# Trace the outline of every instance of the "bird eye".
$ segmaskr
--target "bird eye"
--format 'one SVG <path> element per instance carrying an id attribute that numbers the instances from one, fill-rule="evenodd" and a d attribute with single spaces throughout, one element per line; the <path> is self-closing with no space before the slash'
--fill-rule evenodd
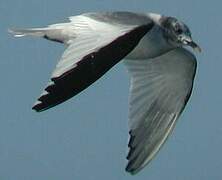
<path id="1" fill-rule="evenodd" d="M 182 29 L 180 29 L 180 28 L 176 30 L 176 33 L 181 34 L 183 32 Z"/>
<path id="2" fill-rule="evenodd" d="M 183 31 L 180 26 L 179 24 L 175 24 L 174 29 L 177 34 L 181 34 Z"/>

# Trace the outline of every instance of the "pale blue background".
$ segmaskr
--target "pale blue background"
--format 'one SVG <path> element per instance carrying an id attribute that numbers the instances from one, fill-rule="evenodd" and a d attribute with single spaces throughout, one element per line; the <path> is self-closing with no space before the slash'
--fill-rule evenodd
<path id="1" fill-rule="evenodd" d="M 166 179 L 175 180 L 220 180 L 222 176 L 222 121 L 221 117 L 222 91 L 221 79 L 222 57 L 221 37 L 222 27 L 221 19 L 222 15 L 221 9 L 222 5 L 221 1 L 165 0 L 78 0 L 63 0 L 59 1 L 51 0 L 0 0 L 0 108 L 0 180 L 96 180 L 103 179 L 112 180 L 141 179 L 154 180 Z M 35 38 L 15 39 L 6 32 L 8 27 L 37 27 L 62 21 L 69 16 L 91 11 L 104 11 L 108 10 L 123 10 L 157 12 L 178 17 L 187 23 L 192 30 L 194 39 L 202 46 L 203 53 L 197 54 L 198 64 L 198 69 L 195 81 L 194 91 L 186 109 L 171 136 L 164 147 L 148 167 L 135 176 L 131 176 L 124 171 L 126 163 L 125 159 L 127 148 L 128 131 L 127 124 L 129 80 L 124 67 L 121 63 L 114 68 L 96 83 L 78 96 L 57 107 L 42 113 L 36 113 L 30 109 L 46 84 L 52 71 L 60 57 L 64 49 L 62 45 Z"/>

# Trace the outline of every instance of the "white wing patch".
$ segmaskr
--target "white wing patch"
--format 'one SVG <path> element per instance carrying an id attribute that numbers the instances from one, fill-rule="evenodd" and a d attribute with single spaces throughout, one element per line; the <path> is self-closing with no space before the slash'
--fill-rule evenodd
<path id="1" fill-rule="evenodd" d="M 68 43 L 67 41 L 68 46 L 57 65 L 52 75 L 53 78 L 61 76 L 64 73 L 75 67 L 77 62 L 79 61 L 85 56 L 90 53 L 98 51 L 101 47 L 103 47 L 128 31 L 133 29 L 136 26 L 118 26 L 120 27 L 110 25 L 106 23 L 96 21 L 88 17 L 82 16 L 74 16 L 69 18 L 71 22 L 69 24 L 66 29 L 72 29 L 72 35 L 74 31 L 75 32 L 75 36 L 73 36 L 74 38 L 69 39 Z M 63 25 L 57 24 L 59 25 L 51 25 L 54 27 L 58 27 Z"/>

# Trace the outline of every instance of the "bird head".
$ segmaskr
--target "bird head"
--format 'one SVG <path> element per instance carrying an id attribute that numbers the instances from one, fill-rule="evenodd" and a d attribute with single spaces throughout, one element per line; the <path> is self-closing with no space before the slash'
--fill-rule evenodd
<path id="1" fill-rule="evenodd" d="M 187 25 L 180 21 L 175 18 L 171 17 L 167 17 L 162 20 L 162 25 L 164 32 L 164 34 L 169 43 L 174 44 L 172 45 L 180 47 L 183 46 L 188 46 L 192 47 L 195 51 L 201 52 L 201 48 L 194 42 L 192 38 L 191 33 Z"/>

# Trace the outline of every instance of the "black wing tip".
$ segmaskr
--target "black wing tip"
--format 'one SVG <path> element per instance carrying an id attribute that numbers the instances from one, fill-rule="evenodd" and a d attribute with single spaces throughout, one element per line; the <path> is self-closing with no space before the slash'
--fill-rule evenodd
<path id="1" fill-rule="evenodd" d="M 48 106 L 41 101 L 38 101 L 33 105 L 32 110 L 33 110 L 37 112 L 42 112 L 54 106 Z"/>
<path id="2" fill-rule="evenodd" d="M 129 161 L 125 169 L 125 171 L 132 175 L 136 175 L 140 170 L 140 169 L 133 168 L 133 164 Z"/>
<path id="3" fill-rule="evenodd" d="M 130 138 L 129 139 L 128 146 L 129 148 L 133 148 L 133 146 L 132 145 L 135 139 L 135 135 L 133 135 L 133 131 L 131 129 L 129 132 Z"/>
<path id="4" fill-rule="evenodd" d="M 42 107 L 42 103 L 40 101 L 39 103 L 34 105 L 32 108 L 32 110 L 36 111 L 37 112 L 41 112 L 45 110 L 47 110 Z"/>
<path id="5" fill-rule="evenodd" d="M 131 174 L 132 175 L 134 175 L 138 173 L 141 169 L 141 168 L 136 165 L 135 166 L 135 162 L 137 158 L 133 158 L 133 159 L 131 158 L 133 153 L 135 149 L 136 148 L 130 148 L 130 150 L 126 158 L 128 161 L 128 163 L 125 169 L 125 171 Z"/>
<path id="6" fill-rule="evenodd" d="M 33 106 L 32 109 L 36 111 L 37 112 L 41 112 L 51 108 L 57 105 L 59 103 L 55 103 L 51 104 L 47 103 L 47 98 L 49 98 L 51 90 L 52 92 L 54 87 L 55 88 L 54 80 L 52 79 L 50 80 L 52 80 L 51 84 L 48 85 L 45 89 L 41 95 L 37 100 Z"/>
<path id="7" fill-rule="evenodd" d="M 46 96 L 41 96 L 33 106 L 32 109 L 33 110 L 37 112 L 42 112 L 52 108 L 56 106 L 62 102 L 51 103 L 50 105 L 46 100 L 45 102 L 44 97 Z"/>
<path id="8" fill-rule="evenodd" d="M 128 163 L 125 169 L 125 171 L 131 174 L 132 175 L 133 175 L 137 174 L 140 170 L 140 168 L 135 167 L 135 162 L 136 158 L 132 159 L 132 155 L 134 152 L 136 148 L 132 145 L 135 138 L 134 134 L 133 136 L 133 132 L 131 129 L 129 132 L 130 138 L 128 144 L 129 150 L 128 154 L 126 158 L 128 161 Z"/>

